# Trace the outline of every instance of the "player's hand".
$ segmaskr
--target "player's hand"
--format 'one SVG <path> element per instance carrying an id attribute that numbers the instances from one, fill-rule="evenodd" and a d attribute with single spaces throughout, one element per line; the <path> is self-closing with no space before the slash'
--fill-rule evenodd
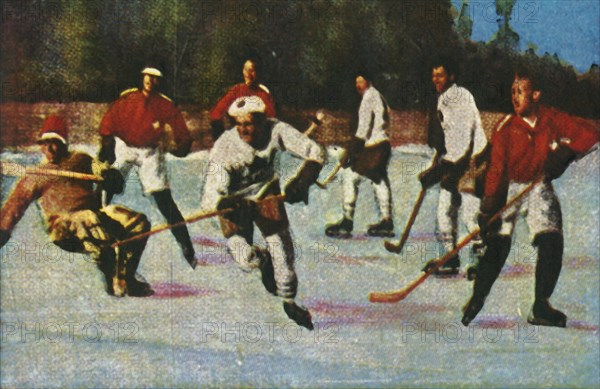
<path id="1" fill-rule="evenodd" d="M 251 202 L 245 198 L 241 196 L 222 196 L 217 204 L 217 210 L 230 209 L 236 210 L 238 209 L 247 207 Z"/>
<path id="2" fill-rule="evenodd" d="M 0 248 L 5 247 L 3 246 L 7 243 L 11 236 L 11 233 L 8 231 L 4 230 L 0 230 Z"/>
<path id="3" fill-rule="evenodd" d="M 119 194 L 123 192 L 125 183 L 124 179 L 122 175 L 119 170 L 115 169 L 107 169 L 101 172 L 102 179 L 103 177 L 102 188 L 109 194 Z"/>
<path id="4" fill-rule="evenodd" d="M 549 152 L 544 166 L 544 172 L 546 181 L 550 181 L 559 178 L 565 171 L 569 165 L 576 157 L 576 153 L 566 146 L 561 144 L 561 145 L 556 146 L 554 150 Z"/>
<path id="5" fill-rule="evenodd" d="M 111 165 L 115 162 L 116 158 L 115 153 L 115 146 L 116 144 L 114 136 L 102 136 L 100 150 L 98 156 L 99 161 L 106 162 Z"/>
<path id="6" fill-rule="evenodd" d="M 308 205 L 309 191 L 310 186 L 317 180 L 322 167 L 320 163 L 313 161 L 305 161 L 302 167 L 284 188 L 285 198 L 285 202 L 292 203 L 303 202 Z"/>
<path id="7" fill-rule="evenodd" d="M 478 222 L 480 230 L 480 237 L 486 245 L 491 236 L 498 234 L 502 223 L 500 216 L 493 221 L 491 221 L 492 215 L 488 213 L 480 212 L 477 217 Z"/>
<path id="8" fill-rule="evenodd" d="M 434 166 L 426 170 L 425 170 L 419 174 L 418 178 L 421 184 L 424 189 L 429 189 L 440 181 L 440 177 L 439 172 L 436 172 L 437 167 Z"/>
<path id="9" fill-rule="evenodd" d="M 440 182 L 440 186 L 444 189 L 451 192 L 456 192 L 458 189 L 458 185 L 461 178 L 465 172 L 465 169 L 468 168 L 468 163 L 466 167 L 463 163 L 455 163 L 444 160 L 442 160 L 440 167 L 442 171 L 442 177 Z"/>

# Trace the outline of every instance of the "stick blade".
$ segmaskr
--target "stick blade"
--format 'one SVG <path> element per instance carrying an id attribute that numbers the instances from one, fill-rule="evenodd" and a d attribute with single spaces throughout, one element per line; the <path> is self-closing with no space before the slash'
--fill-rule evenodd
<path id="1" fill-rule="evenodd" d="M 403 245 L 393 243 L 393 242 L 386 240 L 384 242 L 384 246 L 387 251 L 393 253 L 399 253 L 402 251 Z"/>
<path id="2" fill-rule="evenodd" d="M 396 291 L 388 292 L 371 292 L 368 297 L 370 302 L 375 303 L 396 303 L 406 298 L 408 294 L 405 288 Z"/>

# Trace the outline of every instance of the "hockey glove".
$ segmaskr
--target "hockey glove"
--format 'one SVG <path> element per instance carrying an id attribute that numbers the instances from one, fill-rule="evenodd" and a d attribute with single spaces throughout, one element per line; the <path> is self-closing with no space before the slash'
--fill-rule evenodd
<path id="1" fill-rule="evenodd" d="M 170 153 L 176 157 L 181 158 L 182 158 L 188 155 L 191 149 L 192 141 L 179 145 L 174 149 L 170 152 Z"/>
<path id="2" fill-rule="evenodd" d="M 7 243 L 11 236 L 11 233 L 8 231 L 4 230 L 0 230 L 0 248 L 5 247 L 3 246 Z"/>
<path id="3" fill-rule="evenodd" d="M 457 192 L 460 179 L 468 168 L 468 161 L 460 160 L 455 163 L 447 161 L 442 159 L 441 167 L 442 173 L 442 178 L 440 184 L 441 187 L 446 190 L 452 192 Z"/>
<path id="4" fill-rule="evenodd" d="M 548 153 L 544 168 L 545 177 L 546 181 L 550 181 L 559 178 L 565 171 L 569 165 L 576 157 L 576 153 L 566 146 L 560 144 L 555 150 Z"/>
<path id="5" fill-rule="evenodd" d="M 114 136 L 102 136 L 101 143 L 101 147 L 98 155 L 98 159 L 102 162 L 107 162 L 112 165 L 116 159 L 115 152 L 115 144 L 116 144 Z"/>
<path id="6" fill-rule="evenodd" d="M 213 139 L 213 141 L 216 141 L 221 135 L 225 130 L 224 125 L 222 120 L 214 120 L 210 122 L 211 128 L 211 132 Z"/>
<path id="7" fill-rule="evenodd" d="M 250 201 L 243 197 L 238 195 L 233 195 L 229 196 L 222 196 L 217 204 L 217 210 L 232 209 L 236 210 L 248 206 L 250 203 Z"/>
<path id="8" fill-rule="evenodd" d="M 102 171 L 101 175 L 103 179 L 102 185 L 102 189 L 106 191 L 108 195 L 119 194 L 123 192 L 125 182 L 123 177 L 119 170 L 115 169 L 107 169 Z"/>
<path id="9" fill-rule="evenodd" d="M 444 175 L 445 164 L 448 163 L 442 159 L 436 159 L 433 165 L 419 174 L 418 178 L 421 184 L 424 189 L 428 189 L 437 184 L 440 183 Z"/>
<path id="10" fill-rule="evenodd" d="M 291 203 L 303 202 L 308 205 L 309 190 L 310 186 L 317 180 L 322 167 L 320 163 L 313 161 L 309 161 L 307 160 L 296 174 L 286 186 L 284 192 L 286 196 L 285 201 Z"/>
<path id="11" fill-rule="evenodd" d="M 498 218 L 493 221 L 491 221 L 492 214 L 480 212 L 477 217 L 478 222 L 480 230 L 480 234 L 481 238 L 486 245 L 489 241 L 492 236 L 497 235 L 500 229 L 502 222 L 501 218 Z"/>

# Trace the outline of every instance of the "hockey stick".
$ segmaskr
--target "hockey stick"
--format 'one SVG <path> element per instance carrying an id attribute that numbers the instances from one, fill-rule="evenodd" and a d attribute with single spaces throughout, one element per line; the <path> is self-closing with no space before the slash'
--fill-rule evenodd
<path id="1" fill-rule="evenodd" d="M 26 167 L 16 163 L 8 162 L 0 162 L 0 168 L 2 175 L 6 175 L 19 177 L 26 174 L 49 176 L 56 176 L 80 180 L 89 181 L 101 182 L 104 180 L 102 177 L 92 174 L 83 173 L 64 170 L 52 169 L 37 167 Z"/>
<path id="2" fill-rule="evenodd" d="M 394 253 L 400 253 L 405 245 L 411 229 L 422 204 L 426 194 L 426 189 L 422 187 L 419 193 L 411 214 L 408 220 L 404 231 L 399 242 L 396 244 L 390 241 L 386 240 L 384 241 L 384 245 L 387 251 Z"/>
<path id="3" fill-rule="evenodd" d="M 434 261 L 435 265 L 430 267 L 427 271 L 423 271 L 420 275 L 403 288 L 392 292 L 371 292 L 368 297 L 370 302 L 383 303 L 395 303 L 404 299 L 415 289 L 439 268 L 447 262 L 459 252 L 466 245 L 479 234 L 480 228 L 476 228 L 460 241 L 455 248 L 436 261 Z M 533 189 L 533 188 L 544 179 L 543 175 L 531 183 L 523 190 L 504 205 L 500 210 L 496 212 L 488 222 L 488 224 L 500 218 L 505 211 L 519 201 Z"/>
<path id="4" fill-rule="evenodd" d="M 336 165 L 330 174 L 326 177 L 324 181 L 321 182 L 317 181 L 316 184 L 319 188 L 324 189 L 325 189 L 327 185 L 331 182 L 336 175 L 343 166 L 343 163 L 339 160 Z"/>
<path id="5" fill-rule="evenodd" d="M 190 216 L 182 221 L 177 223 L 157 226 L 149 231 L 114 243 L 111 247 L 115 248 L 122 245 L 151 236 L 166 230 L 192 223 L 205 219 L 222 215 L 232 212 L 235 208 L 226 208 L 224 209 L 199 212 Z M 275 195 L 268 196 L 256 202 L 257 205 L 268 201 L 275 201 L 273 200 L 281 201 L 285 199 L 285 194 L 281 194 Z"/>
<path id="6" fill-rule="evenodd" d="M 304 133 L 306 136 L 310 136 L 321 124 L 322 126 L 322 120 L 323 120 L 325 116 L 323 112 L 321 111 L 316 111 L 316 116 L 312 116 L 312 115 L 308 117 L 311 122 L 310 126 L 309 127 Z"/>

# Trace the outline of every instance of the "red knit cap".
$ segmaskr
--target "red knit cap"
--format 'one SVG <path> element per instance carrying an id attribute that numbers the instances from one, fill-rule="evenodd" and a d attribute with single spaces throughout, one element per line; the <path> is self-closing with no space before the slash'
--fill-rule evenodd
<path id="1" fill-rule="evenodd" d="M 44 122 L 38 138 L 38 142 L 51 139 L 56 139 L 60 141 L 66 145 L 68 142 L 68 129 L 64 120 L 60 116 L 52 115 L 47 117 Z"/>

